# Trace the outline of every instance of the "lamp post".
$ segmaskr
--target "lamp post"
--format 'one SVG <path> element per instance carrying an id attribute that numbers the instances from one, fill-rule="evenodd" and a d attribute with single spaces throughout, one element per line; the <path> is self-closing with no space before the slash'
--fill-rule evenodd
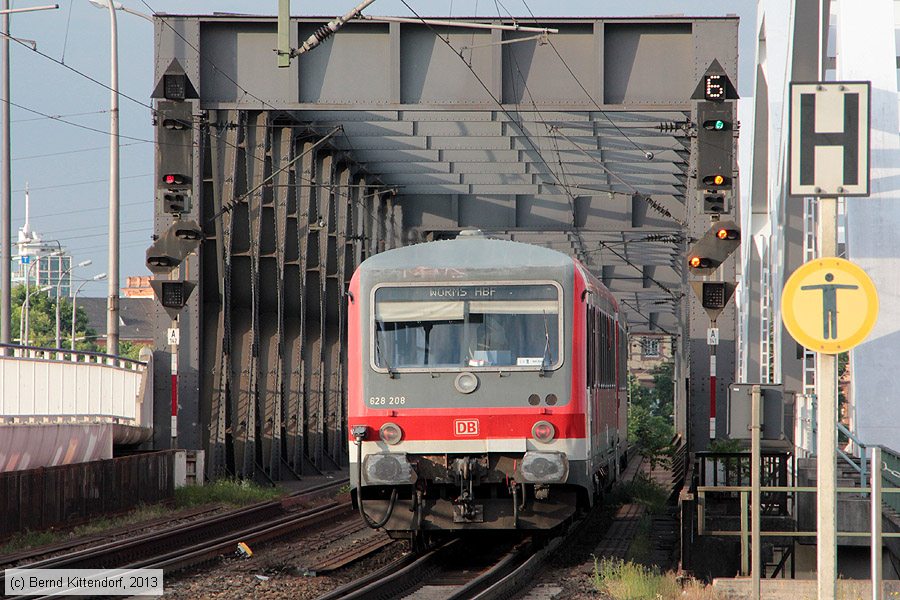
<path id="1" fill-rule="evenodd" d="M 152 22 L 153 18 L 149 15 L 126 7 L 119 2 L 113 1 L 112 6 L 115 10 L 119 10 L 142 18 L 148 21 Z M 108 9 L 110 3 L 106 0 L 87 0 L 94 6 L 101 9 Z"/>
<path id="2" fill-rule="evenodd" d="M 117 23 L 115 11 L 119 9 L 152 20 L 148 15 L 127 9 L 120 3 L 108 0 L 89 0 L 95 7 L 108 9 L 110 21 L 110 134 L 109 142 L 110 154 L 109 168 L 110 176 L 109 199 L 108 280 L 107 327 L 107 354 L 118 355 L 119 349 L 119 271 L 120 227 L 119 209 L 120 205 L 119 182 L 119 129 Z"/>
<path id="3" fill-rule="evenodd" d="M 87 280 L 84 280 L 75 291 L 72 298 L 71 336 L 70 347 L 71 351 L 75 352 L 76 330 L 76 303 L 77 295 L 87 282 L 104 280 L 108 275 L 105 273 L 100 273 Z"/>
<path id="4" fill-rule="evenodd" d="M 73 266 L 71 266 L 59 276 L 56 288 L 56 301 L 55 320 L 56 324 L 55 331 L 55 348 L 59 351 L 61 348 L 61 319 L 60 314 L 61 310 L 60 303 L 60 296 L 61 284 L 64 278 L 75 268 L 88 266 L 92 264 L 92 259 L 87 259 Z"/>
<path id="5" fill-rule="evenodd" d="M 24 324 L 28 317 L 30 282 L 31 271 L 37 263 L 37 261 L 30 263 L 25 272 L 25 292 L 26 296 L 20 311 L 19 345 L 22 345 L 25 338 L 25 333 Z"/>
<path id="6" fill-rule="evenodd" d="M 31 269 L 38 265 L 43 257 L 63 256 L 64 253 L 58 240 L 46 240 L 47 243 L 52 242 L 56 244 L 59 249 L 48 254 L 35 254 L 30 257 L 36 260 L 28 266 L 26 271 L 25 286 L 26 294 L 23 309 L 24 314 L 20 313 L 20 344 L 23 339 L 27 342 L 30 340 L 30 277 Z M 40 269 L 36 283 L 40 285 Z M 22 323 L 22 316 L 24 316 L 24 327 Z M 47 287 L 52 290 L 52 285 Z M 48 291 L 43 289 L 40 291 Z"/>
<path id="7" fill-rule="evenodd" d="M 40 10 L 56 9 L 59 5 L 35 7 L 24 9 L 10 9 L 10 0 L 2 0 L 0 7 L 0 33 L 3 39 L 0 43 L 0 120 L 3 132 L 0 142 L 0 343 L 6 344 L 10 343 L 11 315 L 11 289 L 12 285 L 11 256 L 12 241 L 11 236 L 11 164 L 10 149 L 11 145 L 10 122 L 10 13 Z M 0 351 L 0 355 L 5 355 L 5 349 Z"/>
<path id="8" fill-rule="evenodd" d="M 30 346 L 30 313 L 28 309 L 30 302 L 30 298 L 33 293 L 31 289 L 26 289 L 25 308 L 26 310 L 20 313 L 20 327 L 22 318 L 24 315 L 24 342 L 23 346 Z M 47 292 L 52 290 L 53 285 L 46 285 L 42 287 L 36 288 L 35 292 Z"/>

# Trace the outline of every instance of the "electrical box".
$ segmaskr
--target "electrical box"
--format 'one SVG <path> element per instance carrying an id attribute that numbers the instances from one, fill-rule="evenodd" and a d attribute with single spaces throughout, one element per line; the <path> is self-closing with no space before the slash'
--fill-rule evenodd
<path id="1" fill-rule="evenodd" d="M 793 446 L 795 392 L 785 392 L 781 384 L 760 384 L 761 392 L 761 417 L 763 446 L 771 447 Z M 751 440 L 751 410 L 752 402 L 751 391 L 754 384 L 746 383 L 734 383 L 729 386 L 727 401 L 727 436 L 732 439 Z"/>

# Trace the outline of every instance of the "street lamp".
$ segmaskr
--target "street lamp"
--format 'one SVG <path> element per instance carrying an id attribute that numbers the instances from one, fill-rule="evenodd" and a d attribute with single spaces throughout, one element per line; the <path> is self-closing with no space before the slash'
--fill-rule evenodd
<path id="1" fill-rule="evenodd" d="M 71 337 L 70 350 L 75 352 L 76 320 L 76 301 L 77 295 L 86 283 L 93 281 L 99 281 L 107 278 L 107 273 L 100 273 L 87 280 L 83 281 L 74 292 L 72 299 Z"/>
<path id="2" fill-rule="evenodd" d="M 20 344 L 24 338 L 26 342 L 30 341 L 30 299 L 31 295 L 30 284 L 30 274 L 35 265 L 39 265 L 41 259 L 45 256 L 63 256 L 64 253 L 58 240 L 49 240 L 46 242 L 55 242 L 59 250 L 46 254 L 39 254 L 29 255 L 36 260 L 30 264 L 26 270 L 25 286 L 26 294 L 22 312 L 20 312 Z M 37 284 L 39 285 L 40 274 L 39 272 Z M 21 320 L 24 315 L 24 324 Z M 48 286 L 48 290 L 53 288 Z M 42 289 L 39 291 L 48 291 Z"/>
<path id="3" fill-rule="evenodd" d="M 30 302 L 30 297 L 33 292 L 29 289 L 26 288 L 25 309 L 27 310 L 20 312 L 20 330 L 24 328 L 24 346 L 30 346 L 30 321 L 29 323 L 30 315 L 28 309 Z M 47 292 L 52 289 L 52 285 L 47 285 L 37 288 L 33 291 L 39 292 Z M 20 343 L 21 345 L 22 338 L 20 338 Z M 24 323 L 22 322 L 24 317 Z"/>
<path id="4" fill-rule="evenodd" d="M 151 22 L 153 21 L 153 18 L 149 15 L 126 7 L 119 2 L 113 1 L 113 8 L 142 18 Z M 109 2 L 106 0 L 87 0 L 94 6 L 101 9 L 109 9 Z"/>
<path id="5" fill-rule="evenodd" d="M 30 281 L 31 271 L 37 263 L 39 261 L 34 261 L 28 265 L 25 271 L 25 289 L 26 297 L 20 310 L 20 319 L 19 342 L 21 345 L 25 337 L 24 323 L 27 318 L 29 305 L 28 300 L 30 288 Z"/>
<path id="6" fill-rule="evenodd" d="M 110 17 L 110 92 L 110 123 L 109 146 L 110 150 L 109 227 L 108 254 L 108 272 L 109 278 L 107 312 L 107 353 L 118 356 L 119 346 L 119 273 L 120 225 L 119 210 L 120 206 L 119 181 L 119 132 L 118 77 L 117 24 L 115 10 L 122 10 L 152 21 L 151 17 L 126 8 L 114 0 L 89 0 L 95 7 L 107 9 Z"/>
<path id="7" fill-rule="evenodd" d="M 88 266 L 92 264 L 92 259 L 88 259 L 66 269 L 59 277 L 56 288 L 56 306 L 55 315 L 56 319 L 55 336 L 55 347 L 57 350 L 61 350 L 60 301 L 60 292 L 61 284 L 65 277 L 75 268 Z"/>
<path id="8" fill-rule="evenodd" d="M 10 0 L 3 0 L 0 4 L 0 33 L 3 39 L 0 43 L 0 128 L 3 132 L 0 138 L 0 343 L 6 344 L 10 343 L 11 313 L 11 285 L 12 281 L 11 260 L 12 241 L 11 236 L 11 172 L 10 95 L 10 13 L 23 11 L 23 9 L 10 9 Z M 57 9 L 58 5 L 31 8 L 26 10 L 36 10 Z M 0 354 L 5 355 L 5 349 Z"/>

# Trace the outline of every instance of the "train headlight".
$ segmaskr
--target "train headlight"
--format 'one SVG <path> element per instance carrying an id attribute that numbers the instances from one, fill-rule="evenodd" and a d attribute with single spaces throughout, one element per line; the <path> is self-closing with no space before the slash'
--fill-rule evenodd
<path id="1" fill-rule="evenodd" d="M 535 423 L 532 429 L 532 435 L 535 440 L 542 443 L 550 443 L 555 437 L 555 428 L 551 423 L 542 420 Z"/>
<path id="2" fill-rule="evenodd" d="M 367 455 L 363 461 L 365 482 L 371 485 L 388 485 L 409 484 L 415 482 L 416 474 L 406 457 L 406 453 L 378 453 Z"/>
<path id="3" fill-rule="evenodd" d="M 561 483 L 566 481 L 568 474 L 568 461 L 564 453 L 558 452 L 526 452 L 521 464 L 521 471 L 524 481 L 531 483 Z"/>
<path id="4" fill-rule="evenodd" d="M 402 430 L 398 425 L 389 422 L 382 425 L 379 431 L 379 435 L 382 441 L 390 445 L 396 445 L 402 440 Z"/>
<path id="5" fill-rule="evenodd" d="M 478 378 L 474 373 L 468 372 L 461 372 L 456 378 L 454 382 L 455 389 L 463 394 L 469 394 L 473 392 L 478 388 L 479 382 Z"/>

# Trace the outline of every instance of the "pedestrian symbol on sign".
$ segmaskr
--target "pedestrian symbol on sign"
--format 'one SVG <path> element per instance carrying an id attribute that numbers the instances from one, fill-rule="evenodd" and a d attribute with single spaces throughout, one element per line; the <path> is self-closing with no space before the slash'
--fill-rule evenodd
<path id="1" fill-rule="evenodd" d="M 872 330 L 878 316 L 878 296 L 873 282 L 861 268 L 846 260 L 834 257 L 824 257 L 807 262 L 796 270 L 785 284 L 782 295 L 781 308 L 784 325 L 797 342 L 814 351 L 829 354 L 836 354 L 852 348 L 864 340 Z"/>
<path id="2" fill-rule="evenodd" d="M 822 290 L 823 339 L 837 339 L 837 324 L 838 320 L 837 299 L 837 290 L 842 289 L 859 289 L 858 285 L 835 284 L 831 283 L 834 279 L 834 275 L 829 272 L 824 275 L 826 283 L 822 284 L 800 286 L 802 291 L 814 290 Z"/>

